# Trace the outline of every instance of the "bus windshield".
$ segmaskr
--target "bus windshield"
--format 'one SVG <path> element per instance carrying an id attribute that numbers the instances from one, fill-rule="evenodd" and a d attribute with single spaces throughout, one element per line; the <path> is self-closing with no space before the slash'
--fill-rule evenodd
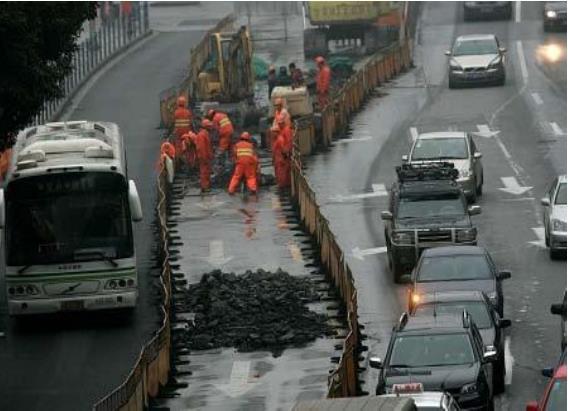
<path id="1" fill-rule="evenodd" d="M 133 257 L 134 253 L 131 222 L 128 200 L 128 184 L 123 175 L 107 172 L 74 172 L 36 176 L 13 181 L 7 186 L 6 197 L 7 214 L 6 223 L 6 238 L 7 264 L 13 266 L 25 266 L 42 264 L 65 263 L 108 258 L 112 259 Z"/>

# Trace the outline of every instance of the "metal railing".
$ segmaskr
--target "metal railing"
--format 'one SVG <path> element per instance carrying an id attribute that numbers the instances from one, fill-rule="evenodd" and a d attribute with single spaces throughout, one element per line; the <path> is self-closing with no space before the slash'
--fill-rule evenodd
<path id="1" fill-rule="evenodd" d="M 72 70 L 61 82 L 63 97 L 45 102 L 41 110 L 33 119 L 30 125 L 36 125 L 51 121 L 58 117 L 78 88 L 82 85 L 102 66 L 110 59 L 150 32 L 149 26 L 148 3 L 141 1 L 139 7 L 133 8 L 129 15 L 121 15 L 103 21 L 99 28 L 81 41 L 72 58 Z"/>

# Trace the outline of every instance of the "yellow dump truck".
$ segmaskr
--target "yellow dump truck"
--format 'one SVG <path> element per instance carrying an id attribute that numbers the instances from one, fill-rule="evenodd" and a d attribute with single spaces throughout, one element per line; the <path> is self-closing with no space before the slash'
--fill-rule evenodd
<path id="1" fill-rule="evenodd" d="M 308 1 L 306 7 L 306 16 L 313 27 L 304 29 L 304 51 L 307 56 L 322 55 L 327 54 L 329 41 L 333 40 L 350 42 L 358 40 L 367 53 L 372 53 L 388 40 L 389 32 L 394 31 L 389 28 L 392 24 L 396 24 L 396 19 L 383 19 L 390 15 L 396 15 L 399 11 L 399 2 L 381 1 Z"/>

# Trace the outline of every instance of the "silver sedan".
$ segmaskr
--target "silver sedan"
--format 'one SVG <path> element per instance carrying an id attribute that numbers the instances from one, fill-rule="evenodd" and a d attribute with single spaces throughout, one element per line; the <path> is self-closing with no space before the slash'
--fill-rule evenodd
<path id="1" fill-rule="evenodd" d="M 545 196 L 541 201 L 543 208 L 543 213 L 546 245 L 549 247 L 551 258 L 556 258 L 566 252 L 567 238 L 567 194 L 566 175 L 561 175 L 556 178 L 547 191 Z"/>

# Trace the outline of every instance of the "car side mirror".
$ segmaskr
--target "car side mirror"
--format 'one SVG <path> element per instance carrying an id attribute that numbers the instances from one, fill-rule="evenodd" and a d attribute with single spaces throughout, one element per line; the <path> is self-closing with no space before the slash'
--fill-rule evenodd
<path id="1" fill-rule="evenodd" d="M 551 314 L 557 315 L 566 316 L 566 309 L 564 305 L 565 304 L 559 303 L 555 304 L 553 304 L 550 306 L 550 310 Z"/>
<path id="2" fill-rule="evenodd" d="M 547 368 L 543 368 L 541 371 L 542 376 L 549 378 L 552 378 L 554 373 L 554 368 L 550 367 L 545 367 Z"/>
<path id="3" fill-rule="evenodd" d="M 539 411 L 538 408 L 538 403 L 535 401 L 531 401 L 527 403 L 526 407 L 526 411 Z"/>
<path id="4" fill-rule="evenodd" d="M 472 205 L 468 207 L 468 214 L 471 215 L 477 215 L 481 214 L 481 207 L 478 205 Z"/>
<path id="5" fill-rule="evenodd" d="M 502 54 L 507 52 L 507 49 L 504 47 L 500 47 L 499 50 L 500 54 L 501 52 Z"/>
<path id="6" fill-rule="evenodd" d="M 507 270 L 503 270 L 499 272 L 497 276 L 497 279 L 500 280 L 510 279 L 512 275 L 513 274 L 509 271 Z"/>
<path id="7" fill-rule="evenodd" d="M 5 204 L 4 189 L 0 189 L 0 229 L 3 229 L 5 226 Z"/>
<path id="8" fill-rule="evenodd" d="M 476 159 L 481 159 L 482 157 L 482 153 L 480 152 L 475 152 L 473 156 Z"/>
<path id="9" fill-rule="evenodd" d="M 382 361 L 380 357 L 371 357 L 369 360 L 369 364 L 371 368 L 380 369 L 383 367 Z"/>
<path id="10" fill-rule="evenodd" d="M 389 221 L 392 220 L 393 217 L 391 212 L 389 211 L 382 211 L 381 214 L 381 219 L 385 221 Z"/>
<path id="11" fill-rule="evenodd" d="M 129 204 L 131 213 L 131 217 L 133 221 L 137 222 L 142 220 L 143 216 L 142 208 L 140 200 L 134 180 L 129 180 Z"/>
<path id="12" fill-rule="evenodd" d="M 447 50 L 443 53 L 447 56 L 450 56 L 451 54 L 452 53 L 448 50 Z"/>
<path id="13" fill-rule="evenodd" d="M 484 360 L 489 361 L 495 361 L 497 356 L 497 352 L 496 348 L 492 345 L 487 345 L 489 346 L 485 346 L 485 348 L 483 356 Z"/>
<path id="14" fill-rule="evenodd" d="M 541 199 L 541 205 L 546 206 L 550 206 L 550 199 L 547 197 L 545 197 Z"/>
<path id="15" fill-rule="evenodd" d="M 511 326 L 512 324 L 511 320 L 509 319 L 500 319 L 499 322 L 499 327 L 502 328 L 507 328 Z"/>
<path id="16" fill-rule="evenodd" d="M 407 162 L 409 158 L 409 156 L 407 155 L 402 155 L 401 159 L 403 160 L 401 161 Z"/>

